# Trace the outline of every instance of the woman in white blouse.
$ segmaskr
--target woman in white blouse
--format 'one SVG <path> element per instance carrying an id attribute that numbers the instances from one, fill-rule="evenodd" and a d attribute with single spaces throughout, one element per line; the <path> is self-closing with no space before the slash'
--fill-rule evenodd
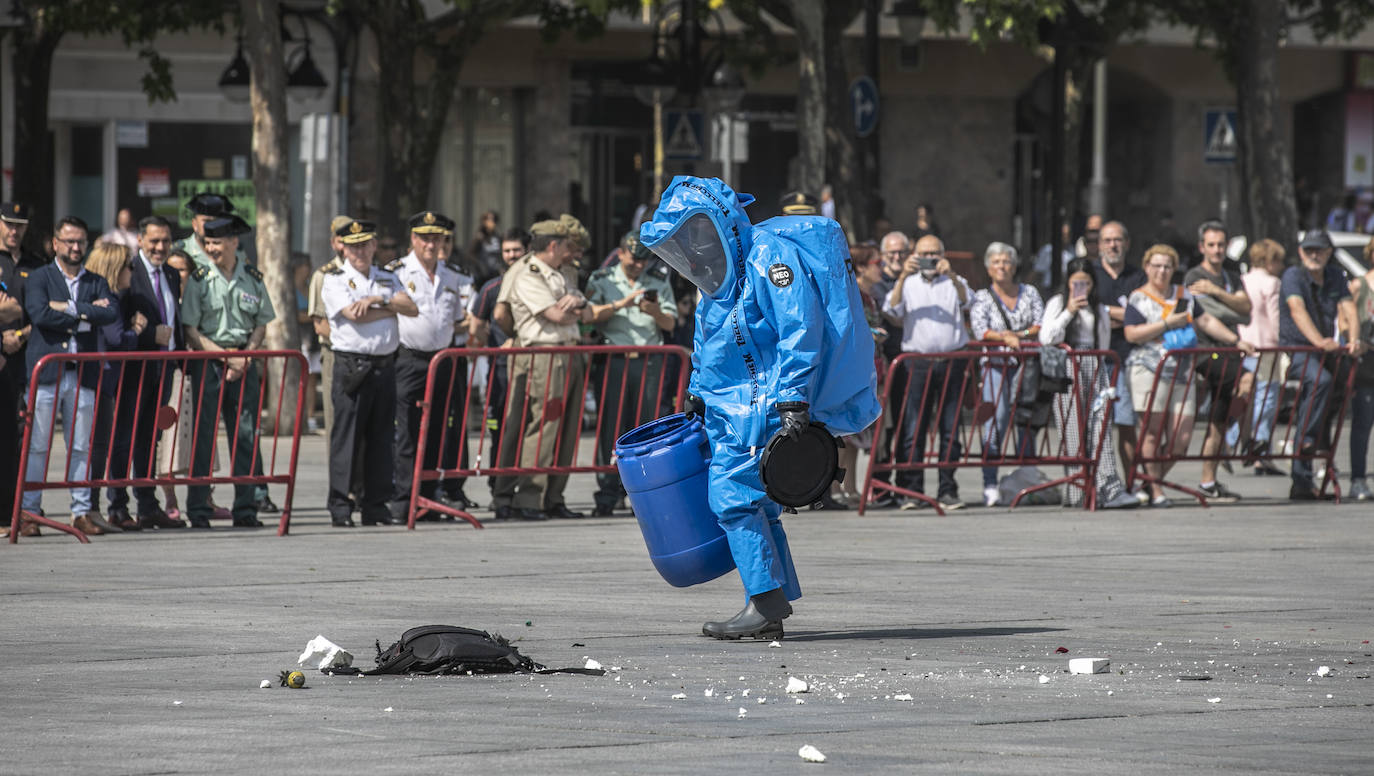
<path id="1" fill-rule="evenodd" d="M 1104 423 L 1106 409 L 1104 392 L 1111 387 L 1111 366 L 1100 358 L 1078 358 L 1069 363 L 1068 374 L 1073 380 L 1071 392 L 1056 397 L 1053 409 L 1065 453 L 1098 459 L 1095 481 L 1098 505 L 1103 508 L 1128 508 L 1140 505 L 1137 498 L 1126 492 L 1117 468 L 1110 423 Z M 1071 350 L 1107 350 L 1110 343 L 1111 322 L 1107 307 L 1098 300 L 1090 261 L 1084 257 L 1069 261 L 1064 273 L 1064 286 L 1046 303 L 1039 336 L 1042 347 L 1065 345 Z M 1066 490 L 1064 503 L 1071 506 L 1080 503 L 1083 493 L 1071 485 Z M 1080 467 L 1066 467 L 1066 474 L 1076 474 Z"/>

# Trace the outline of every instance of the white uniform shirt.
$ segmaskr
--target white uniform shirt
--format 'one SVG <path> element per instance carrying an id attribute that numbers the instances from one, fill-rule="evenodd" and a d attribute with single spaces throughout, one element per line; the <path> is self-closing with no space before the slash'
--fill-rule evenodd
<path id="1" fill-rule="evenodd" d="M 948 352 L 960 349 L 968 342 L 968 336 L 962 313 L 970 306 L 973 296 L 962 277 L 938 275 L 930 282 L 919 272 L 907 277 L 897 306 L 890 305 L 890 295 L 883 300 L 883 311 L 903 319 L 903 335 L 901 347 L 904 352 L 935 353 Z M 966 302 L 961 305 L 954 282 L 963 284 Z"/>
<path id="2" fill-rule="evenodd" d="M 471 279 L 439 262 L 436 267 L 433 281 L 415 254 L 411 253 L 388 267 L 394 267 L 397 284 L 417 305 L 419 312 L 415 317 L 398 317 L 400 344 L 415 351 L 433 352 L 447 348 L 453 340 L 454 324 L 463 318 L 472 286 Z"/>
<path id="3" fill-rule="evenodd" d="M 399 289 L 395 275 L 379 267 L 371 267 L 367 277 L 356 271 L 351 264 L 344 262 L 339 270 L 326 274 L 321 291 L 326 314 L 330 321 L 332 349 L 339 352 L 373 355 L 386 355 L 394 352 L 399 345 L 397 317 L 391 316 L 365 323 L 350 321 L 342 315 L 342 310 L 349 305 L 370 296 L 378 295 L 389 300 Z"/>

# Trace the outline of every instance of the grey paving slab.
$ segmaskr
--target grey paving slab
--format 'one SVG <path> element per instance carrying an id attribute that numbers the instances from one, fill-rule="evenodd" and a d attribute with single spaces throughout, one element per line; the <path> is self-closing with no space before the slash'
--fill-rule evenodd
<path id="1" fill-rule="evenodd" d="M 734 612 L 743 599 L 733 577 L 679 591 L 656 577 L 632 518 L 471 527 L 427 523 L 414 533 L 392 528 L 333 530 L 323 509 L 322 444 L 306 440 L 292 534 L 229 529 L 96 537 L 89 546 L 55 535 L 0 548 L 0 649 L 7 658 L 0 689 L 8 735 L 0 740 L 3 773 L 698 773 L 719 771 L 985 774 L 1374 773 L 1374 612 L 1374 509 L 1365 504 L 1290 506 L 1284 478 L 1227 478 L 1247 499 L 1238 506 L 1088 514 L 1055 508 L 966 509 L 941 518 L 931 512 L 811 513 L 787 518 L 805 594 L 781 644 L 712 642 L 697 635 L 701 621 Z M 498 630 L 543 664 L 580 666 L 589 656 L 614 670 L 602 678 L 577 675 L 351 679 L 310 673 L 308 690 L 257 687 L 293 663 L 307 640 L 321 633 L 355 651 L 362 666 L 407 627 L 438 622 Z M 1109 657 L 1111 674 L 1070 676 L 1069 657 Z M 591 503 L 591 478 L 581 477 L 569 489 L 574 507 Z M 830 757 L 824 765 L 802 763 L 796 750 L 809 742 Z M 783 690 L 790 675 L 809 681 L 811 692 L 789 697 Z M 975 471 L 960 475 L 967 494 L 977 493 Z M 468 493 L 485 501 L 485 483 L 469 482 Z"/>

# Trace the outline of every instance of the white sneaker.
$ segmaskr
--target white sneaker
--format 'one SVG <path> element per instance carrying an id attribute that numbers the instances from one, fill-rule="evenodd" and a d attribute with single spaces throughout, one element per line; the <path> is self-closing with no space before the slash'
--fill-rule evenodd
<path id="1" fill-rule="evenodd" d="M 990 507 L 994 507 L 998 505 L 1000 500 L 1000 494 L 999 489 L 995 486 L 986 486 L 983 491 L 985 506 Z"/>
<path id="2" fill-rule="evenodd" d="M 1147 491 L 1142 488 L 1136 491 L 1132 494 L 1140 506 L 1148 505 L 1151 501 L 1151 498 Z"/>

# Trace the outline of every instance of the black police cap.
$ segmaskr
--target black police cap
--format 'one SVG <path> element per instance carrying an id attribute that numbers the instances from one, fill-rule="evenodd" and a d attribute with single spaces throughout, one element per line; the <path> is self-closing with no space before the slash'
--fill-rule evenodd
<path id="1" fill-rule="evenodd" d="M 234 237 L 249 232 L 251 228 L 244 219 L 236 215 L 226 215 L 207 222 L 204 228 L 204 236 L 208 238 L 219 238 Z"/>
<path id="2" fill-rule="evenodd" d="M 231 213 L 235 210 L 232 202 L 226 197 L 220 194 L 203 192 L 195 195 L 185 206 L 195 215 L 219 216 Z"/>

